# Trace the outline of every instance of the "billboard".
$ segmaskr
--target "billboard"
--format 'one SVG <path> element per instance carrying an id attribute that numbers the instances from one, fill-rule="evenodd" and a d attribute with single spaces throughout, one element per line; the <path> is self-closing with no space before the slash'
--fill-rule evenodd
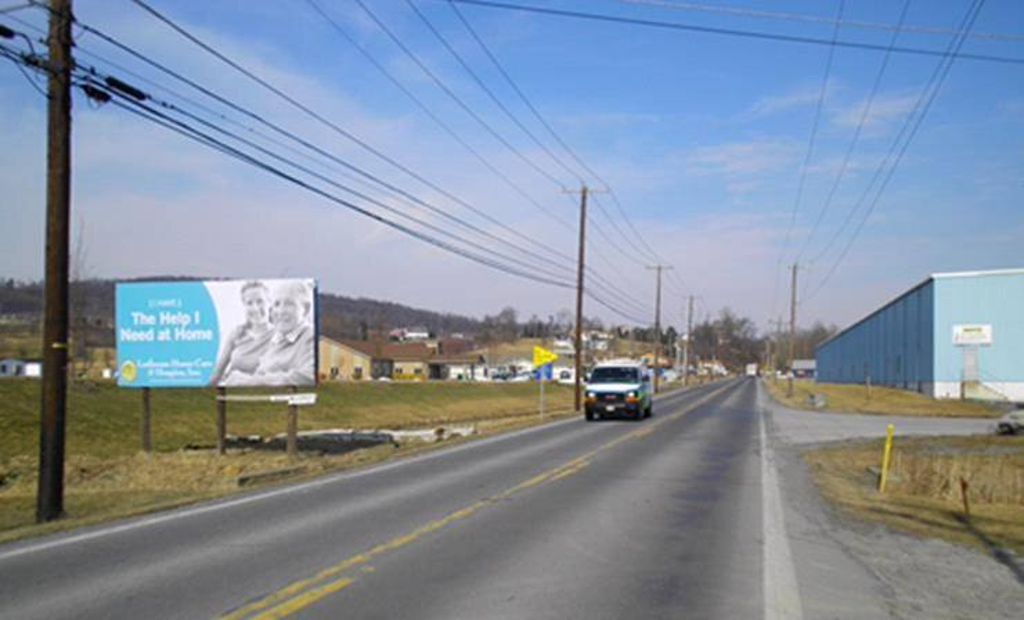
<path id="1" fill-rule="evenodd" d="M 968 325 L 953 325 L 953 344 L 957 346 L 990 346 L 993 342 L 992 326 L 989 324 L 972 324 Z"/>
<path id="2" fill-rule="evenodd" d="M 241 280 L 120 283 L 116 286 L 115 303 L 118 385 L 124 387 L 194 387 L 315 386 L 317 374 L 317 291 L 313 279 L 265 279 L 261 280 Z"/>

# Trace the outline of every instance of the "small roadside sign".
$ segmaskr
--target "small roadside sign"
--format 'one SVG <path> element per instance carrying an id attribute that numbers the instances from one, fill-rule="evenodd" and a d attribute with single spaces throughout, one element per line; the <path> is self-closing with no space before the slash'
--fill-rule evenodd
<path id="1" fill-rule="evenodd" d="M 538 367 L 550 363 L 558 359 L 558 355 L 551 351 L 538 346 L 533 346 L 533 366 Z"/>

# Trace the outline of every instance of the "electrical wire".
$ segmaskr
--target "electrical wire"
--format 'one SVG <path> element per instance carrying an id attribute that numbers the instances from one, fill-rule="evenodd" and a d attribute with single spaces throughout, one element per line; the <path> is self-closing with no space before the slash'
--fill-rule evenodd
<path id="1" fill-rule="evenodd" d="M 722 14 L 741 17 L 768 19 L 801 23 L 814 23 L 858 28 L 908 32 L 938 35 L 957 35 L 963 32 L 953 29 L 938 27 L 836 19 L 822 16 L 783 12 L 760 10 L 743 7 L 712 5 L 666 0 L 615 0 L 623 4 L 654 7 L 674 10 L 715 14 Z M 970 32 L 966 35 L 972 38 L 1000 41 L 1024 41 L 1024 35 L 1015 33 Z"/>
<path id="2" fill-rule="evenodd" d="M 296 182 L 297 178 L 269 165 L 222 142 L 187 125 L 161 114 L 154 109 L 148 109 L 143 112 L 137 112 L 150 119 L 159 121 L 161 125 L 185 134 L 200 142 L 248 163 L 252 164 L 289 181 Z M 370 197 L 336 183 L 329 179 L 238 136 L 166 102 L 159 102 L 162 107 L 184 114 L 192 119 L 242 142 L 248 146 L 328 183 L 364 199 L 399 213 Z M 421 233 L 401 224 L 376 215 L 364 209 L 356 209 L 361 213 L 417 238 L 485 265 L 500 268 L 501 264 L 437 239 Z M 590 291 L 589 296 L 596 302 L 619 315 L 634 320 L 635 316 L 621 310 L 602 296 Z M 88 85 L 95 89 L 101 89 L 110 94 L 121 95 L 117 92 L 105 87 L 94 79 L 98 73 L 94 68 L 84 82 L 79 78 L 80 86 Z M 409 218 L 419 224 L 488 252 L 495 253 L 487 248 L 454 236 L 439 228 L 416 218 Z M 574 288 L 570 284 L 550 278 L 534 277 L 535 280 L 565 287 Z M 530 272 L 506 267 L 502 271 L 526 278 Z M 300 185 L 324 197 L 328 197 L 324 191 L 306 183 Z M 335 196 L 330 198 L 335 202 L 351 208 L 352 204 Z M 507 261 L 524 263 L 513 258 L 497 253 L 499 257 Z M 535 265 L 527 265 L 535 274 L 538 270 Z M 127 98 L 128 104 L 136 104 L 133 100 Z M 12 55 L 5 51 L 5 56 Z M 408 214 L 400 214 L 408 218 Z"/>
<path id="3" fill-rule="evenodd" d="M 839 186 L 846 173 L 850 161 L 867 120 L 887 69 L 892 54 L 887 52 L 877 73 L 868 98 L 863 108 L 852 138 L 847 148 L 842 162 L 832 185 L 812 228 L 799 251 L 795 262 L 799 262 L 818 230 L 833 201 Z M 890 47 L 894 46 L 900 34 L 899 26 L 904 22 L 911 0 L 905 0 L 897 22 L 897 27 L 894 31 L 890 43 Z"/>
<path id="4" fill-rule="evenodd" d="M 804 159 L 801 165 L 795 197 L 784 239 L 776 267 L 777 271 L 782 272 L 783 259 L 788 249 L 797 218 L 804 191 L 807 173 L 812 157 L 820 120 L 832 67 L 836 48 L 834 44 L 837 40 L 840 30 L 839 22 L 842 18 L 845 6 L 845 0 L 839 0 L 837 20 L 834 26 L 831 38 L 833 45 L 829 46 L 825 68 L 813 118 L 811 130 Z M 777 310 L 779 281 L 781 277 L 777 275 L 774 281 L 775 285 L 773 296 L 772 311 Z"/>
<path id="5" fill-rule="evenodd" d="M 362 0 L 353 0 L 404 54 L 450 99 L 490 135 L 526 165 L 560 189 L 565 189 L 565 185 L 560 180 L 538 165 L 513 145 L 484 119 L 460 97 L 401 40 Z M 553 217 L 558 217 L 553 214 L 548 214 Z"/>
<path id="6" fill-rule="evenodd" d="M 632 223 L 610 185 L 601 178 L 554 129 L 512 77 L 454 2 L 449 1 L 448 4 L 459 20 L 519 98 L 551 136 L 585 172 L 589 173 L 591 177 L 604 186 L 612 197 L 621 216 L 645 250 L 659 262 L 663 262 Z"/>
<path id="7" fill-rule="evenodd" d="M 334 19 L 314 0 L 306 0 L 309 5 L 340 35 L 425 114 L 486 167 L 501 179 L 522 197 L 530 202 L 543 213 L 551 215 L 550 211 L 544 208 L 518 185 L 496 167 L 460 136 L 418 97 L 403 84 L 367 50 L 361 45 Z M 576 260 L 569 255 L 549 247 L 534 239 L 517 231 L 511 229 L 493 218 L 480 213 L 494 223 L 507 229 L 523 240 L 555 254 L 561 259 L 571 261 Z M 627 303 L 637 303 L 614 283 L 588 267 L 586 271 L 605 287 L 615 292 L 618 299 Z M 564 224 L 570 230 L 574 230 L 570 225 Z"/>
<path id="8" fill-rule="evenodd" d="M 811 37 L 779 34 L 756 31 L 701 26 L 683 23 L 634 18 L 605 14 L 566 10 L 490 0 L 444 0 L 462 4 L 488 8 L 547 15 L 552 16 L 663 29 L 740 37 L 745 38 L 811 45 L 832 45 L 832 41 Z M 969 54 L 958 52 L 956 57 L 961 59 L 1018 65 L 1024 65 L 1024 58 L 981 54 Z M 887 46 L 852 41 L 840 40 L 833 44 L 839 47 L 875 51 L 885 51 Z M 894 47 L 892 51 L 896 53 L 929 56 L 944 56 L 943 52 L 929 49 L 906 47 Z"/>
<path id="9" fill-rule="evenodd" d="M 847 255 L 878 203 L 937 96 L 956 59 L 967 37 L 962 34 L 954 38 L 947 49 L 951 52 L 938 64 L 921 94 L 914 109 L 908 116 L 901 130 L 886 156 L 880 164 L 871 182 L 850 214 L 854 214 L 868 195 L 890 160 L 892 161 L 869 206 L 841 252 L 817 287 L 801 301 L 807 302 L 823 289 Z M 971 30 L 986 0 L 975 0 L 962 21 L 960 30 L 967 32 Z M 906 139 L 901 140 L 909 127 Z"/>
<path id="10" fill-rule="evenodd" d="M 572 177 L 582 184 L 584 180 L 578 171 L 572 169 L 545 144 L 510 110 L 473 69 L 429 19 L 411 0 L 405 0 L 405 2 L 427 28 L 471 78 L 496 106 L 539 148 L 554 162 Z"/>

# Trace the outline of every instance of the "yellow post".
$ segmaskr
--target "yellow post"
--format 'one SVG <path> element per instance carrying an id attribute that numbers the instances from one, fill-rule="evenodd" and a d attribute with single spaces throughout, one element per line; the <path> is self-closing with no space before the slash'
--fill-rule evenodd
<path id="1" fill-rule="evenodd" d="M 887 432 L 879 483 L 879 492 L 884 493 L 886 488 L 887 474 L 889 466 L 894 427 L 890 423 L 887 428 Z"/>

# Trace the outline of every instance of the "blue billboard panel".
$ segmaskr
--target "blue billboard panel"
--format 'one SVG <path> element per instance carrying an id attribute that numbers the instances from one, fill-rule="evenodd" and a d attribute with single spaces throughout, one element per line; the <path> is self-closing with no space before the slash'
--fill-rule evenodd
<path id="1" fill-rule="evenodd" d="M 316 383 L 316 286 L 313 280 L 284 280 L 149 282 L 117 284 L 115 298 L 118 385 L 124 387 L 191 387 L 308 386 Z"/>

